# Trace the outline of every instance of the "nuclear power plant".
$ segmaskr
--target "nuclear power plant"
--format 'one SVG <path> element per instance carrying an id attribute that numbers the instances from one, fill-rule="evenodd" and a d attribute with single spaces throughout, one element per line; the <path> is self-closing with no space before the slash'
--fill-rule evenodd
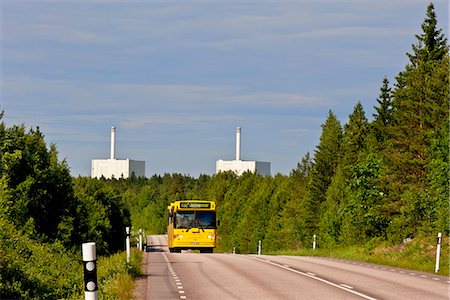
<path id="1" fill-rule="evenodd" d="M 254 173 L 264 176 L 270 176 L 270 162 L 252 161 L 245 160 L 241 160 L 241 128 L 237 126 L 236 131 L 236 159 L 231 161 L 225 161 L 220 159 L 216 161 L 216 174 L 220 172 L 233 171 L 239 176 L 248 171 Z"/>
<path id="2" fill-rule="evenodd" d="M 126 179 L 132 176 L 141 177 L 145 177 L 145 161 L 140 161 L 128 159 L 116 159 L 116 127 L 111 127 L 111 140 L 110 159 L 96 159 L 92 160 L 91 177 L 94 178 L 99 178 L 103 177 L 107 179 L 113 179 L 111 178 L 119 179 L 121 178 Z"/>

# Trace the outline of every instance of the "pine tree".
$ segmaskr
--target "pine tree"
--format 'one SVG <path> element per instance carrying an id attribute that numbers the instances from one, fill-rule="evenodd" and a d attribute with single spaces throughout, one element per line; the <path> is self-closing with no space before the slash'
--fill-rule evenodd
<path id="1" fill-rule="evenodd" d="M 366 139 L 368 132 L 368 122 L 362 105 L 359 101 L 354 108 L 353 112 L 349 115 L 349 119 L 348 123 L 344 125 L 344 131 L 342 141 L 342 156 L 341 163 L 344 168 L 346 168 L 352 165 L 357 162 L 360 155 L 365 150 L 366 146 Z"/>
<path id="2" fill-rule="evenodd" d="M 408 54 L 411 62 L 397 77 L 397 83 L 393 95 L 393 121 L 390 127 L 390 147 L 388 156 L 391 160 L 392 171 L 400 182 L 410 182 L 414 185 L 420 186 L 424 183 L 425 175 L 424 165 L 426 160 L 425 151 L 430 143 L 430 135 L 441 126 L 448 117 L 449 108 L 448 99 L 449 94 L 448 87 L 449 82 L 448 67 L 448 48 L 445 44 L 446 40 L 443 36 L 440 29 L 436 30 L 436 19 L 433 5 L 429 4 L 427 11 L 427 17 L 422 25 L 423 34 L 416 35 L 418 41 L 417 45 L 413 45 L 413 54 Z"/>
<path id="3" fill-rule="evenodd" d="M 335 213 L 347 204 L 350 191 L 348 188 L 348 183 L 350 179 L 352 167 L 360 160 L 367 147 L 366 140 L 368 133 L 368 122 L 362 105 L 359 101 L 355 106 L 353 112 L 349 115 L 349 119 L 348 123 L 344 125 L 344 131 L 342 137 L 342 141 L 340 149 L 341 155 L 338 161 L 338 165 L 326 193 L 326 200 L 322 205 L 321 211 L 324 212 L 320 221 L 321 235 L 328 240 L 329 243 L 337 243 L 340 232 L 340 228 L 341 216 Z"/>
<path id="4" fill-rule="evenodd" d="M 316 181 L 311 185 L 315 187 L 320 200 L 325 198 L 326 189 L 330 183 L 331 179 L 335 172 L 340 154 L 340 148 L 342 136 L 342 128 L 339 121 L 332 111 L 329 111 L 328 117 L 324 125 L 322 125 L 322 132 L 319 144 L 315 153 L 314 160 L 313 173 L 320 182 Z"/>
<path id="5" fill-rule="evenodd" d="M 413 66 L 419 65 L 421 61 L 440 61 L 446 55 L 448 51 L 448 47 L 446 44 L 447 40 L 444 36 L 441 29 L 437 29 L 437 22 L 436 15 L 434 10 L 434 6 L 431 2 L 427 8 L 426 18 L 421 26 L 424 33 L 416 35 L 418 41 L 418 45 L 412 45 L 413 50 L 414 54 L 407 54 Z"/>
<path id="6" fill-rule="evenodd" d="M 400 240 L 407 235 L 413 235 L 421 229 L 421 224 L 426 222 L 430 224 L 435 203 L 429 202 L 431 198 L 427 190 L 430 183 L 430 158 L 433 154 L 429 150 L 434 138 L 439 135 L 448 120 L 449 110 L 449 76 L 448 67 L 449 63 L 448 48 L 441 29 L 437 30 L 437 23 L 433 5 L 429 4 L 427 11 L 427 15 L 422 25 L 423 33 L 416 36 L 417 44 L 413 46 L 413 53 L 408 55 L 410 62 L 403 71 L 396 78 L 397 82 L 393 92 L 393 117 L 389 129 L 389 138 L 386 142 L 384 157 L 387 161 L 383 181 L 388 194 L 383 206 L 391 223 L 387 230 L 391 240 Z"/>
<path id="7" fill-rule="evenodd" d="M 382 145 L 383 142 L 388 139 L 388 134 L 387 130 L 388 126 L 392 123 L 392 91 L 389 85 L 389 81 L 386 76 L 383 80 L 382 85 L 380 89 L 380 94 L 377 100 L 378 106 L 375 106 L 376 113 L 373 114 L 374 120 L 372 124 L 372 129 L 375 136 L 376 142 Z"/>
<path id="8" fill-rule="evenodd" d="M 314 163 L 308 180 L 306 193 L 301 203 L 302 215 L 302 226 L 307 237 L 317 230 L 321 214 L 320 208 L 326 199 L 326 193 L 337 167 L 340 155 L 340 148 L 342 136 L 342 129 L 339 121 L 335 115 L 330 111 L 327 119 L 324 125 L 322 125 L 322 133 L 320 138 L 320 142 L 315 152 Z"/>
<path id="9" fill-rule="evenodd" d="M 293 178 L 298 179 L 299 183 L 304 183 L 304 182 L 308 176 L 312 168 L 311 163 L 310 153 L 308 151 L 303 158 L 302 156 L 301 162 L 298 163 L 296 169 L 292 170 L 290 176 Z"/>

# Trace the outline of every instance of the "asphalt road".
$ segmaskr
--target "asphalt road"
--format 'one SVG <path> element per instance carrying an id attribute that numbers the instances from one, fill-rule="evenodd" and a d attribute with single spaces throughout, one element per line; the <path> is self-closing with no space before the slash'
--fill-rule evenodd
<path id="1" fill-rule="evenodd" d="M 424 273 L 364 263 L 312 257 L 253 255 L 180 253 L 169 253 L 167 247 L 167 236 L 149 236 L 150 252 L 145 253 L 143 267 L 145 275 L 138 280 L 135 292 L 135 299 L 212 299 L 216 300 L 229 299 L 395 299 L 450 299 L 450 278 Z"/>

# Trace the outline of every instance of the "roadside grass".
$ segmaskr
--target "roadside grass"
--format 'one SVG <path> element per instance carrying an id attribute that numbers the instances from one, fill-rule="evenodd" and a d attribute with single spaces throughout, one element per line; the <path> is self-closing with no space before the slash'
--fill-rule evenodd
<path id="1" fill-rule="evenodd" d="M 436 238 L 424 236 L 419 236 L 409 241 L 396 245 L 390 245 L 385 242 L 372 241 L 362 246 L 327 248 L 308 249 L 286 250 L 272 252 L 266 254 L 285 255 L 308 256 L 317 256 L 328 257 L 358 261 L 407 269 L 425 272 L 434 273 L 436 253 Z M 441 248 L 440 265 L 438 275 L 449 276 L 449 245 L 450 237 L 443 237 Z"/>
<path id="2" fill-rule="evenodd" d="M 126 261 L 126 252 L 122 252 L 106 257 L 100 257 L 98 263 L 98 271 L 99 299 L 104 299 L 125 300 L 132 299 L 134 284 L 134 278 L 141 275 L 140 267 L 142 260 L 142 252 L 137 249 L 131 249 L 130 262 L 128 265 Z"/>

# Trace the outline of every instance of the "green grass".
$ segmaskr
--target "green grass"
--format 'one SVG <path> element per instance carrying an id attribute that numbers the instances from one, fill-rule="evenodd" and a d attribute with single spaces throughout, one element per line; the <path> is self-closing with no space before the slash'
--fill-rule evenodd
<path id="1" fill-rule="evenodd" d="M 308 249 L 288 250 L 276 251 L 269 254 L 282 255 L 315 256 L 330 257 L 371 263 L 396 267 L 426 272 L 434 273 L 436 249 L 436 238 L 424 236 L 419 236 L 409 242 L 396 245 L 389 245 L 385 242 L 379 242 L 373 241 L 363 246 L 342 247 L 330 249 Z M 437 275 L 449 276 L 449 237 L 444 237 L 441 248 L 440 263 L 440 269 Z"/>
<path id="2" fill-rule="evenodd" d="M 142 251 L 132 248 L 129 265 L 126 261 L 126 253 L 122 252 L 108 257 L 100 257 L 98 263 L 98 281 L 99 289 L 98 293 L 99 299 L 108 299 L 127 300 L 132 298 L 134 283 L 134 278 L 141 275 L 140 267 L 142 260 Z"/>

